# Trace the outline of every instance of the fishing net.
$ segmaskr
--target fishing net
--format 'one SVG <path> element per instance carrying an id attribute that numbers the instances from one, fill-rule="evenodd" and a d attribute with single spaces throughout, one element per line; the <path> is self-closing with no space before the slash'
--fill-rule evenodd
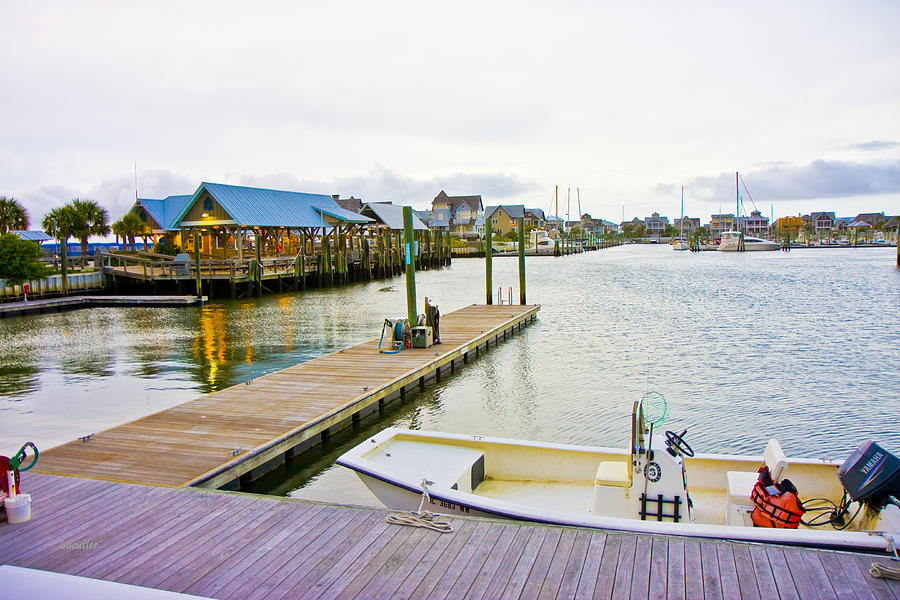
<path id="1" fill-rule="evenodd" d="M 641 404 L 645 423 L 650 424 L 658 424 L 663 422 L 668 413 L 668 406 L 665 397 L 660 393 L 653 391 L 648 391 L 642 398 Z"/>

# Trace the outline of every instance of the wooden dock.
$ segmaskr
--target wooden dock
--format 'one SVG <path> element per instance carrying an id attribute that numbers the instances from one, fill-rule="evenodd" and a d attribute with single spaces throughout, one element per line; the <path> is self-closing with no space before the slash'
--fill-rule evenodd
<path id="1" fill-rule="evenodd" d="M 377 352 L 378 338 L 285 369 L 197 399 L 92 436 L 88 441 L 77 440 L 41 453 L 36 470 L 44 473 L 169 486 L 238 487 L 240 478 L 253 479 L 307 448 L 317 445 L 335 431 L 383 408 L 387 403 L 423 388 L 430 379 L 438 379 L 535 319 L 540 305 L 474 305 L 440 316 L 440 332 L 443 344 L 426 349 L 408 349 L 396 354 L 381 354 Z"/>
<path id="2" fill-rule="evenodd" d="M 289 499 L 196 489 L 175 489 L 23 473 L 22 488 L 33 496 L 32 520 L 18 525 L 0 524 L 0 563 L 221 599 L 334 598 L 510 599 L 515 598 L 789 599 L 824 599 L 893 600 L 900 598 L 900 581 L 875 579 L 867 573 L 872 562 L 890 563 L 887 558 L 859 554 L 718 541 L 618 533 L 459 516 L 448 517 L 455 531 L 448 534 L 387 523 L 385 509 L 340 506 Z"/>
<path id="3" fill-rule="evenodd" d="M 85 308 L 93 306 L 141 306 L 156 307 L 187 306 L 199 303 L 201 299 L 196 296 L 136 296 L 132 295 L 124 296 L 68 296 L 15 302 L 0 304 L 0 318 L 16 317 L 31 314 L 40 314 Z"/>

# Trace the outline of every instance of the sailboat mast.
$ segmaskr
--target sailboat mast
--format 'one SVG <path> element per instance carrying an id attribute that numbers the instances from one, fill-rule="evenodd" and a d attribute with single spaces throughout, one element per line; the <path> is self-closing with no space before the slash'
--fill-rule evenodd
<path id="1" fill-rule="evenodd" d="M 740 231 L 739 218 L 739 205 L 740 201 L 739 186 L 738 179 L 739 181 L 739 172 L 736 172 L 736 202 L 735 225 L 736 231 Z"/>
<path id="2" fill-rule="evenodd" d="M 684 192 L 684 185 L 681 188 L 681 208 L 680 231 L 680 236 L 683 242 L 683 228 L 684 222 L 683 224 L 684 216 L 683 206 Z"/>
<path id="3" fill-rule="evenodd" d="M 558 221 L 559 221 L 558 206 L 558 184 L 555 187 L 555 195 L 554 193 L 555 201 L 555 224 L 557 231 L 557 239 L 560 233 Z"/>

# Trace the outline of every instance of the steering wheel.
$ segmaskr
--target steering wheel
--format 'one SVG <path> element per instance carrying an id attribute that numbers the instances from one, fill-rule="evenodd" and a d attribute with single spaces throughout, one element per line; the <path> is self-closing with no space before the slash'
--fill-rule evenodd
<path id="1" fill-rule="evenodd" d="M 680 435 L 672 431 L 666 431 L 665 434 L 667 446 L 688 457 L 694 457 L 694 452 L 688 443 L 683 438 L 687 431 L 686 428 Z"/>

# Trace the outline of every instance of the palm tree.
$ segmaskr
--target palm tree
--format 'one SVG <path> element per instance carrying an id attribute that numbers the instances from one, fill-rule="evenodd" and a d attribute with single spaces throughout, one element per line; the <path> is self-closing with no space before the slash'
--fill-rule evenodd
<path id="1" fill-rule="evenodd" d="M 71 205 L 64 206 L 52 209 L 44 218 L 42 222 L 42 227 L 47 234 L 59 241 L 60 247 L 62 280 L 64 296 L 68 291 L 67 264 L 67 243 L 72 234 L 79 216 Z"/>
<path id="2" fill-rule="evenodd" d="M 81 200 L 77 198 L 72 201 L 71 205 L 78 217 L 71 235 L 80 240 L 81 248 L 82 264 L 86 264 L 89 236 L 94 235 L 108 235 L 110 231 L 108 220 L 108 212 L 92 200 Z"/>
<path id="3" fill-rule="evenodd" d="M 112 233 L 123 238 L 123 242 L 128 241 L 133 252 L 135 248 L 135 236 L 143 232 L 144 228 L 144 224 L 136 214 L 129 212 L 124 215 L 120 220 L 112 224 Z"/>
<path id="4" fill-rule="evenodd" d="M 26 210 L 16 199 L 3 197 L 0 197 L 0 234 L 6 233 L 10 230 L 26 230 L 29 225 L 29 217 Z"/>

